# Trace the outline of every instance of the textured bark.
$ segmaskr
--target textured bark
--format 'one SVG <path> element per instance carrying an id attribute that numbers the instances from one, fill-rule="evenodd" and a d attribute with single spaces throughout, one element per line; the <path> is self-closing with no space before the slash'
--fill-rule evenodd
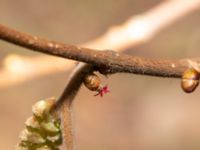
<path id="1" fill-rule="evenodd" d="M 83 48 L 77 46 L 65 44 L 53 41 L 48 40 L 16 31 L 7 27 L 0 25 L 0 39 L 4 40 L 11 43 L 28 48 L 29 49 L 47 54 L 75 60 L 85 62 L 91 64 L 96 67 L 96 69 L 105 74 L 110 73 L 124 72 L 131 73 L 149 75 L 167 77 L 181 77 L 183 72 L 189 67 L 187 61 L 179 60 L 172 60 L 150 59 L 144 58 L 118 53 L 114 51 L 110 50 L 98 51 L 93 49 Z"/>

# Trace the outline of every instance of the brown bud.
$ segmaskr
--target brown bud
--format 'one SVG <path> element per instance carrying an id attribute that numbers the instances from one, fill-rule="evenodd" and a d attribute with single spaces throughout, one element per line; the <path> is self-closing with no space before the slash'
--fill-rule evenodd
<path id="1" fill-rule="evenodd" d="M 187 70 L 183 73 L 181 84 L 182 89 L 187 93 L 191 93 L 192 92 L 196 89 L 199 84 L 200 74 L 199 72 L 192 68 Z"/>
<path id="2" fill-rule="evenodd" d="M 99 77 L 93 73 L 91 74 L 89 74 L 85 76 L 84 81 L 84 85 L 89 89 L 93 91 L 98 91 L 100 87 L 101 83 L 101 81 Z"/>

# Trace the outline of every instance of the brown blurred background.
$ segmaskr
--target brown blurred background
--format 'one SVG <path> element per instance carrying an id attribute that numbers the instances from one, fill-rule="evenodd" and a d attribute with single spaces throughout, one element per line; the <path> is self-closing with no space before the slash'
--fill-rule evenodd
<path id="1" fill-rule="evenodd" d="M 200 150 L 200 91 L 199 87 L 193 94 L 185 94 L 180 87 L 180 79 L 157 78 L 146 76 L 127 74 L 115 74 L 106 79 L 103 77 L 105 83 L 109 85 L 111 92 L 103 98 L 94 97 L 92 92 L 83 87 L 77 96 L 74 105 L 74 122 L 76 134 L 76 144 L 78 150 L 181 150 Z M 159 4 L 162 0 L 86 0 L 82 1 L 68 0 L 15 0 L 0 0 L 0 17 L 1 23 L 25 32 L 55 40 L 73 44 L 83 44 L 103 34 L 111 26 L 121 24 L 132 16 L 146 11 L 154 6 Z M 53 96 L 57 97 L 61 94 L 70 71 L 62 73 L 56 73 L 46 76 L 38 77 L 32 80 L 0 89 L 0 150 L 9 150 L 13 149 L 17 142 L 19 133 L 24 127 L 24 122 L 31 114 L 31 107 L 36 101 Z M 178 21 L 158 34 L 150 41 L 133 49 L 130 47 L 126 53 L 145 57 L 175 59 L 173 58 L 199 57 L 200 37 L 200 10 L 188 15 Z M 41 56 L 45 54 L 31 52 L 20 47 L 0 41 L 0 56 L 1 60 L 11 53 L 15 53 L 27 56 Z M 54 62 L 48 62 L 50 66 Z"/>

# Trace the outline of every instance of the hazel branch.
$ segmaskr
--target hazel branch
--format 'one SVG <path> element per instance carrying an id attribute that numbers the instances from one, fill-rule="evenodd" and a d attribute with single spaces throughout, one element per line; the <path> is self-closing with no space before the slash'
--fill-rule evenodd
<path id="1" fill-rule="evenodd" d="M 52 112 L 57 111 L 61 113 L 62 123 L 61 121 L 62 125 L 63 137 L 65 145 L 67 149 L 68 150 L 73 150 L 75 149 L 75 145 L 73 129 L 72 116 L 72 103 L 82 83 L 82 81 L 85 75 L 88 73 L 93 71 L 93 67 L 90 65 L 83 64 L 78 66 L 72 71 L 72 72 L 67 82 L 66 88 L 65 89 L 60 97 L 57 101 L 54 108 L 51 110 Z"/>
<path id="2" fill-rule="evenodd" d="M 111 26 L 103 35 L 87 43 L 83 44 L 86 47 L 90 47 L 95 48 L 97 47 L 101 49 L 107 48 L 111 48 L 118 51 L 124 51 L 127 47 L 136 45 L 141 44 L 150 40 L 156 35 L 156 33 L 161 31 L 175 22 L 198 9 L 200 5 L 200 1 L 187 1 L 178 0 L 174 1 L 164 1 L 144 12 L 133 16 L 126 20 L 123 24 L 115 26 Z M 55 59 L 44 56 L 31 58 L 27 58 L 22 56 L 17 56 L 13 60 L 13 55 L 9 55 L 4 61 L 5 65 L 0 71 L 1 72 L 0 81 L 0 88 L 9 86 L 23 82 L 38 76 L 46 75 L 50 73 L 59 72 L 66 70 L 71 69 L 73 65 L 72 61 L 70 61 L 59 59 Z M 13 70 L 14 64 L 19 62 L 22 66 L 17 71 L 15 66 Z M 51 66 L 52 67 L 48 67 L 48 61 L 55 61 Z M 174 15 L 169 15 L 169 12 L 174 12 Z M 14 74 L 21 74 L 17 78 Z"/>
<path id="3" fill-rule="evenodd" d="M 39 37 L 29 35 L 9 28 L 2 25 L 0 25 L 0 39 L 32 50 L 52 55 L 75 60 L 80 61 L 91 64 L 95 66 L 104 74 L 122 72 L 140 74 L 156 76 L 167 77 L 181 77 L 185 69 L 188 68 L 188 63 L 185 63 L 181 60 L 171 60 L 151 59 L 132 56 L 115 52 L 110 50 L 100 51 L 94 50 L 96 49 L 82 48 L 77 46 L 65 44 L 54 41 L 47 40 Z"/>

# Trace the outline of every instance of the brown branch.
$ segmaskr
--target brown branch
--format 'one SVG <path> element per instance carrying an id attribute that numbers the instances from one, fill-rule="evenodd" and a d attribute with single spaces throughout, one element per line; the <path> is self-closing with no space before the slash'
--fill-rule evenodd
<path id="1" fill-rule="evenodd" d="M 75 148 L 74 135 L 73 131 L 72 118 L 72 102 L 74 99 L 82 83 L 82 81 L 85 75 L 88 73 L 93 71 L 93 67 L 91 65 L 87 65 L 83 64 L 78 66 L 77 66 L 71 74 L 67 82 L 67 83 L 66 87 L 61 96 L 57 101 L 56 105 L 55 106 L 51 111 L 53 112 L 56 111 L 61 112 L 62 123 L 63 133 L 63 137 L 65 145 L 67 149 L 68 150 L 74 150 Z"/>
<path id="2" fill-rule="evenodd" d="M 61 57 L 71 59 L 88 63 L 93 65 L 97 67 L 103 68 L 103 73 L 110 73 L 123 72 L 139 74 L 158 76 L 167 77 L 181 77 L 184 70 L 188 67 L 188 63 L 183 63 L 179 60 L 176 61 L 172 60 L 159 60 L 143 58 L 121 54 L 110 50 L 100 51 L 95 50 L 86 48 L 82 48 L 77 46 L 59 43 L 59 42 L 52 41 L 22 33 L 4 26 L 0 24 L 0 39 L 7 41 L 11 43 L 31 49 L 43 53 Z"/>
<path id="3" fill-rule="evenodd" d="M 123 23 L 119 25 L 109 27 L 108 31 L 101 36 L 87 43 L 83 44 L 85 47 L 96 48 L 102 49 L 109 48 L 113 49 L 119 52 L 124 51 L 127 47 L 136 45 L 141 44 L 150 40 L 159 32 L 183 17 L 199 8 L 200 6 L 200 1 L 187 1 L 178 0 L 174 1 L 164 1 L 155 6 L 148 10 L 140 14 L 131 17 Z M 31 58 L 27 58 L 22 56 L 18 56 L 13 58 L 13 55 L 9 55 L 5 58 L 3 67 L 0 71 L 0 88 L 9 86 L 21 83 L 36 77 L 56 72 L 61 72 L 66 70 L 70 70 L 75 64 L 71 61 L 59 59 L 55 59 L 45 56 Z M 48 61 L 53 61 L 54 63 L 49 67 Z M 169 12 L 176 12 L 171 15 L 170 16 Z M 16 74 L 19 76 L 16 78 Z"/>

